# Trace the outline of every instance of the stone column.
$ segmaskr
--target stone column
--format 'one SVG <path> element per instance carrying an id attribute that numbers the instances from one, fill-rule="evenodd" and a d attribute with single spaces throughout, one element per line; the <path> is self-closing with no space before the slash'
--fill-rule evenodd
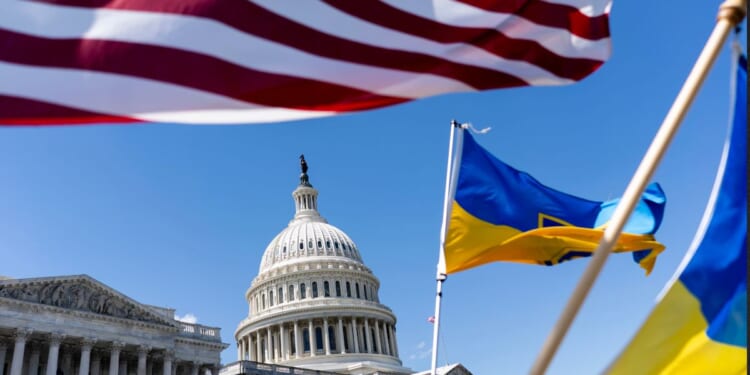
<path id="1" fill-rule="evenodd" d="M 253 361 L 255 361 L 255 351 L 253 350 L 254 344 L 252 334 L 248 334 L 245 339 L 245 343 L 244 343 L 246 355 L 248 360 Z"/>
<path id="2" fill-rule="evenodd" d="M 83 339 L 81 347 L 81 352 L 79 370 L 79 375 L 89 375 L 91 350 L 93 345 L 95 341 L 92 339 Z"/>
<path id="3" fill-rule="evenodd" d="M 340 350 L 338 351 L 342 354 L 346 353 L 345 348 L 345 344 L 343 334 L 343 320 L 340 316 L 338 319 L 337 340 Z"/>
<path id="4" fill-rule="evenodd" d="M 40 349 L 39 344 L 35 343 L 30 343 L 31 354 L 30 354 L 28 362 L 28 368 L 27 375 L 39 375 L 39 371 Z M 0 362 L 0 368 L 5 363 Z"/>
<path id="5" fill-rule="evenodd" d="M 308 324 L 308 331 L 309 333 L 308 338 L 310 349 L 310 355 L 312 356 L 316 356 L 315 337 L 315 335 L 312 318 Z"/>
<path id="6" fill-rule="evenodd" d="M 355 353 L 354 350 L 353 338 L 352 331 L 352 325 L 351 323 L 344 325 L 344 334 L 346 335 L 348 343 L 347 353 Z"/>
<path id="7" fill-rule="evenodd" d="M 381 340 L 380 327 L 380 321 L 376 319 L 375 324 L 375 343 L 377 344 L 378 350 L 378 354 L 385 354 L 385 352 L 383 349 L 383 341 Z"/>
<path id="8" fill-rule="evenodd" d="M 164 354 L 163 361 L 163 375 L 171 375 L 172 373 L 172 368 L 173 352 L 167 350 Z"/>
<path id="9" fill-rule="evenodd" d="M 325 355 L 329 355 L 331 354 L 330 349 L 330 339 L 328 333 L 328 322 L 327 318 L 324 318 L 323 323 L 323 339 L 324 351 Z"/>
<path id="10" fill-rule="evenodd" d="M 299 331 L 299 325 L 298 321 L 294 320 L 294 326 L 295 358 L 298 359 L 301 357 L 302 346 L 301 343 L 301 337 Z"/>
<path id="11" fill-rule="evenodd" d="M 262 362 L 262 355 L 261 340 L 260 331 L 257 331 L 256 334 L 256 361 L 258 362 Z"/>
<path id="12" fill-rule="evenodd" d="M 356 318 L 352 318 L 352 327 L 351 325 L 353 338 L 352 340 L 354 348 L 354 353 L 360 353 L 359 347 L 358 330 Z"/>
<path id="13" fill-rule="evenodd" d="M 0 375 L 4 375 L 4 367 L 7 350 L 7 346 L 4 342 L 0 342 Z"/>
<path id="14" fill-rule="evenodd" d="M 237 355 L 238 361 L 246 360 L 246 343 L 244 338 L 240 338 L 237 342 Z"/>
<path id="15" fill-rule="evenodd" d="M 274 362 L 273 353 L 272 339 L 271 330 L 270 326 L 266 328 L 266 342 L 265 351 L 266 363 L 270 363 Z"/>
<path id="16" fill-rule="evenodd" d="M 58 364 L 59 349 L 62 338 L 63 340 L 63 335 L 54 333 L 50 335 L 49 348 L 47 362 L 46 371 L 46 375 L 56 375 Z"/>
<path id="17" fill-rule="evenodd" d="M 392 354 L 389 341 L 390 341 L 389 328 L 389 324 L 384 322 L 383 330 L 383 334 L 385 349 L 385 354 L 389 355 L 393 355 Z"/>
<path id="18" fill-rule="evenodd" d="M 399 356 L 398 351 L 397 340 L 396 335 L 395 326 L 391 326 L 391 334 L 392 346 L 393 354 L 396 358 L 397 357 Z"/>
<path id="19" fill-rule="evenodd" d="M 245 350 L 247 353 L 247 359 L 251 361 L 255 361 L 255 350 L 253 350 L 253 337 L 252 333 L 245 337 Z"/>
<path id="20" fill-rule="evenodd" d="M 99 352 L 94 350 L 91 354 L 90 369 L 90 375 L 100 375 L 101 373 L 101 357 Z"/>
<path id="21" fill-rule="evenodd" d="M 272 346 L 273 350 L 274 362 L 276 362 L 280 361 L 281 357 L 280 353 L 281 349 L 280 350 L 279 340 L 277 339 L 277 335 L 274 333 L 272 333 L 272 337 L 273 337 L 272 341 L 271 341 L 273 345 Z"/>
<path id="22" fill-rule="evenodd" d="M 138 355 L 137 370 L 136 375 L 146 375 L 146 367 L 147 357 L 150 350 L 150 346 L 142 345 L 138 347 Z"/>
<path id="23" fill-rule="evenodd" d="M 280 333 L 279 332 L 280 340 L 280 360 L 288 360 L 289 356 L 288 351 L 286 346 L 287 342 L 286 336 L 286 332 L 285 328 L 283 324 L 282 323 L 279 327 Z"/>
<path id="24" fill-rule="evenodd" d="M 14 352 L 13 355 L 11 365 L 10 375 L 22 375 L 22 371 L 24 359 L 24 353 L 27 340 L 30 335 L 32 331 L 26 328 L 18 328 L 14 334 L 15 340 Z"/>
<path id="25" fill-rule="evenodd" d="M 372 340 L 371 333 L 369 327 L 368 319 L 365 318 L 364 321 L 365 337 L 366 341 L 367 353 L 374 353 L 374 351 L 372 345 Z"/>
<path id="26" fill-rule="evenodd" d="M 257 352 L 254 348 L 258 345 L 254 341 L 252 333 L 251 333 L 246 336 L 243 349 L 244 351 L 244 358 L 247 360 L 258 360 Z"/>
<path id="27" fill-rule="evenodd" d="M 120 352 L 124 345 L 123 343 L 119 342 L 113 342 L 111 346 L 110 357 L 109 371 L 108 375 L 118 375 L 119 366 L 119 362 Z M 48 370 L 47 375 L 56 375 L 54 372 L 50 374 Z M 127 375 L 126 373 L 121 375 Z"/>

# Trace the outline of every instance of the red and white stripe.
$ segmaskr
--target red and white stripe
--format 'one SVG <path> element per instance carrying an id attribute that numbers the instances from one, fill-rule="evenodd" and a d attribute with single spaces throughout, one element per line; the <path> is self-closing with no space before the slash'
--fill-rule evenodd
<path id="1" fill-rule="evenodd" d="M 596 70 L 610 55 L 608 19 L 611 0 L 479 0 L 387 1 L 193 0 L 4 0 L 0 14 L 0 124 L 49 124 L 144 121 L 209 124 L 273 122 L 324 116 L 391 105 L 433 95 L 533 85 L 560 85 L 576 82 Z"/>

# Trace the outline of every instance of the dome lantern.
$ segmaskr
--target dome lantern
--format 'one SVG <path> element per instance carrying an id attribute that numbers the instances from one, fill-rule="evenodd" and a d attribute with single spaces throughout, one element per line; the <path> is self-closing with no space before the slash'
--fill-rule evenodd
<path id="1" fill-rule="evenodd" d="M 318 191 L 312 187 L 309 181 L 309 177 L 307 173 L 308 166 L 305 160 L 304 155 L 300 155 L 300 164 L 301 168 L 300 183 L 297 188 L 293 191 L 292 195 L 294 199 L 296 209 L 294 218 L 290 223 L 290 224 L 304 220 L 323 222 L 327 222 L 322 218 L 317 210 L 317 201 Z"/>

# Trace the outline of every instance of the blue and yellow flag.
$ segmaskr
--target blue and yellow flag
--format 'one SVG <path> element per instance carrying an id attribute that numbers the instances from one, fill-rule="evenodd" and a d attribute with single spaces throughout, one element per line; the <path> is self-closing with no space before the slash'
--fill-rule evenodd
<path id="1" fill-rule="evenodd" d="M 747 61 L 741 57 L 737 74 L 733 125 L 725 147 L 720 168 L 711 198 L 702 223 L 683 264 L 687 264 L 630 343 L 609 369 L 609 374 L 715 374 L 747 374 L 747 154 Z"/>
<path id="2" fill-rule="evenodd" d="M 465 136 L 457 185 L 445 239 L 445 273 L 454 273 L 494 261 L 502 261 L 548 265 L 552 265 L 575 258 L 590 256 L 597 246 L 618 201 L 601 202 L 585 200 L 544 186 L 532 177 L 507 165 L 482 148 L 467 131 Z M 634 252 L 634 258 L 648 273 L 653 267 L 656 257 L 665 247 L 652 237 L 661 222 L 666 198 L 658 184 L 652 184 L 648 188 L 631 217 L 614 249 L 615 252 Z"/>

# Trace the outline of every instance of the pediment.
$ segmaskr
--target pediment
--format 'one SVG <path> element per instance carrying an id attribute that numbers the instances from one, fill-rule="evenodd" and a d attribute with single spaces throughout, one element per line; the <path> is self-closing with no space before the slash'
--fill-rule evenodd
<path id="1" fill-rule="evenodd" d="M 139 303 L 98 281 L 86 275 L 72 276 L 0 280 L 0 298 L 5 298 L 55 307 L 68 310 L 79 311 L 112 317 L 175 327 L 176 323 L 173 319 L 159 314 L 147 306 Z"/>

